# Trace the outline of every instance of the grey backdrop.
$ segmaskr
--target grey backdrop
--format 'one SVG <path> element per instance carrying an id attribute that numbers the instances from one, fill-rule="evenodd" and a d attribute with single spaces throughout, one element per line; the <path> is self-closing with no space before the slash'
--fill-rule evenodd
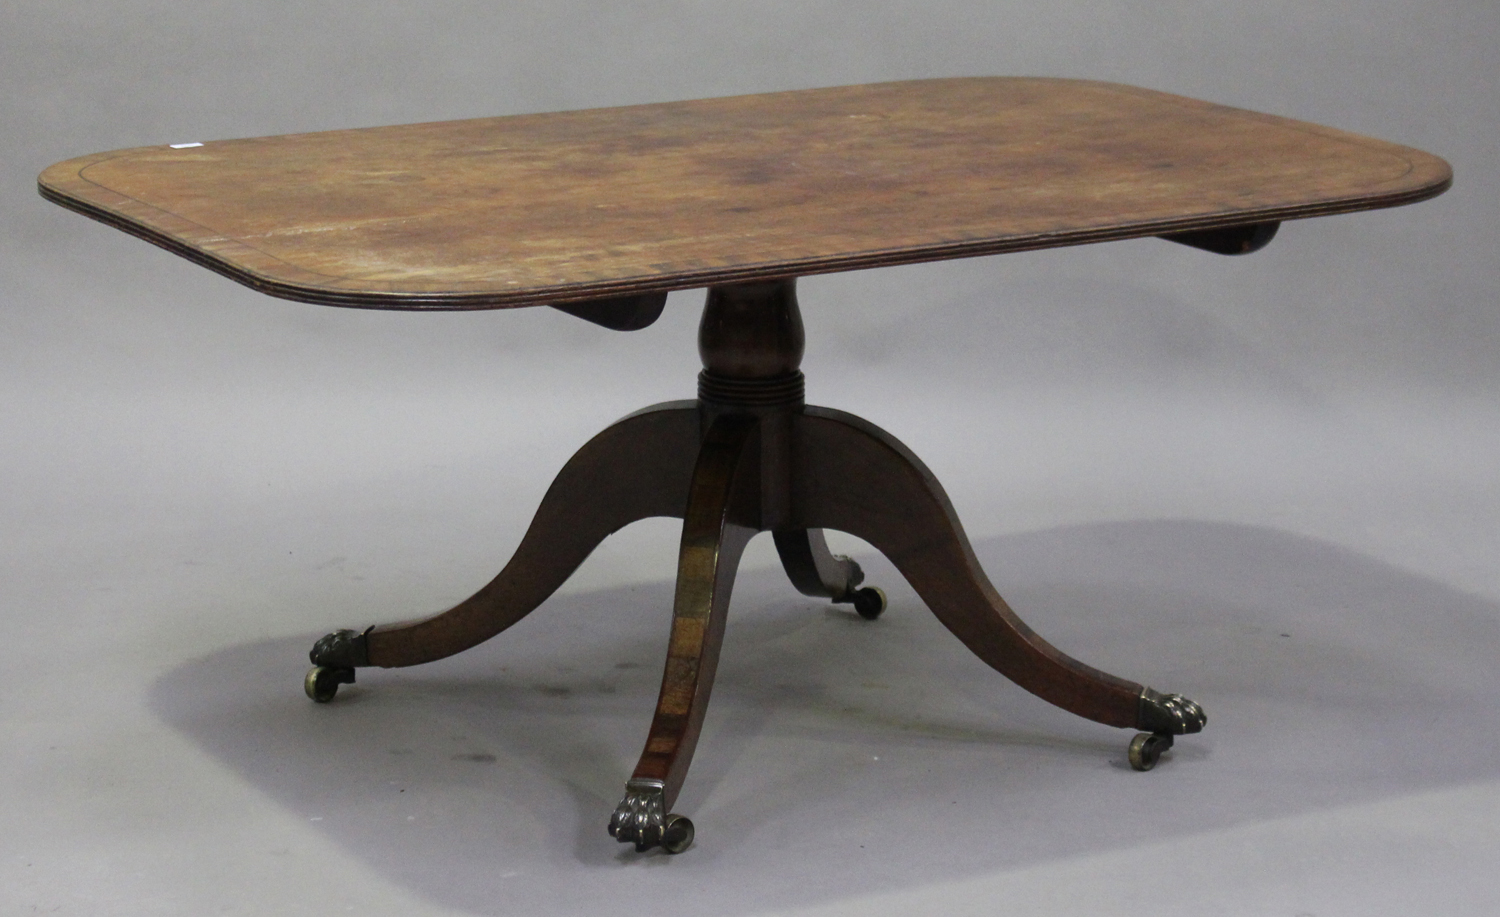
<path id="1" fill-rule="evenodd" d="M 5 4 L 0 19 L 0 613 L 0 910 L 19 913 L 557 913 L 672 906 L 737 914 L 839 912 L 1298 914 L 1493 913 L 1500 904 L 1496 654 L 1500 651 L 1500 407 L 1500 207 L 1500 7 L 1486 0 L 1414 3 L 844 2 L 121 2 Z M 510 552 L 553 471 L 597 428 L 642 404 L 692 395 L 699 292 L 675 293 L 657 326 L 621 336 L 545 309 L 417 316 L 276 302 L 36 197 L 34 175 L 56 159 L 136 145 L 611 105 L 916 77 L 981 74 L 1060 75 L 1120 81 L 1318 122 L 1427 149 L 1453 162 L 1454 190 L 1411 208 L 1288 224 L 1266 252 L 1232 260 L 1150 240 L 813 278 L 802 281 L 810 400 L 860 412 L 908 442 L 943 479 L 997 585 L 1038 628 L 1083 659 L 1205 702 L 1211 727 L 1150 776 L 1123 767 L 1124 735 L 1050 711 L 963 654 L 877 556 L 843 538 L 893 596 L 889 616 L 870 628 L 793 594 L 759 540 L 746 558 L 714 709 L 681 807 L 699 823 L 699 845 L 678 859 L 620 852 L 602 829 L 649 720 L 676 543 L 670 524 L 645 522 L 610 540 L 558 598 L 492 646 L 420 671 L 372 674 L 328 709 L 307 704 L 298 687 L 306 645 L 324 630 L 435 611 L 483 583 Z"/>

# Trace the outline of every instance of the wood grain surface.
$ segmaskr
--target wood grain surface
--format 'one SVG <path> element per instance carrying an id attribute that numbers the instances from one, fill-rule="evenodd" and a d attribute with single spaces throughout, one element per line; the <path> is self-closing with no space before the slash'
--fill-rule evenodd
<path id="1" fill-rule="evenodd" d="M 867 85 L 627 107 L 208 142 L 182 150 L 163 145 L 102 153 L 55 164 L 38 178 L 44 197 L 156 243 L 268 294 L 308 302 L 386 309 L 479 309 L 543 304 L 1085 243 L 1393 206 L 1435 196 L 1452 181 L 1448 163 L 1420 151 L 1324 127 L 1121 85 L 1034 78 L 958 78 Z"/>

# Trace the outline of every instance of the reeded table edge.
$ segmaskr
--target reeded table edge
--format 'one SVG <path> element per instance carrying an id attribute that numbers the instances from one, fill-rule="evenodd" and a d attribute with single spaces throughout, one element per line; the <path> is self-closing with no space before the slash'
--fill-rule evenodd
<path id="1" fill-rule="evenodd" d="M 42 198 L 138 237 L 267 295 L 301 302 L 357 308 L 426 311 L 454 311 L 526 307 L 704 287 L 721 284 L 812 275 L 1157 236 L 1171 233 L 1332 215 L 1411 204 L 1435 197 L 1451 187 L 1451 175 L 1436 185 L 1376 198 L 1250 211 L 1236 211 L 1222 215 L 1137 224 L 1084 231 L 1025 236 L 915 248 L 854 253 L 833 258 L 792 260 L 761 266 L 685 271 L 666 278 L 653 277 L 561 286 L 509 294 L 502 291 L 425 293 L 374 291 L 357 292 L 283 282 L 238 267 L 175 238 L 100 208 L 94 208 L 38 183 Z"/>
<path id="2" fill-rule="evenodd" d="M 1060 80 L 1106 86 L 1114 90 L 1168 97 L 1183 103 L 1231 111 L 1238 115 L 1340 139 L 1371 141 L 1407 158 L 1409 168 L 1403 179 L 1424 165 L 1431 179 L 1384 194 L 1363 194 L 1277 207 L 1242 209 L 1189 217 L 1128 223 L 1070 231 L 1031 234 L 844 253 L 834 256 L 795 258 L 758 264 L 692 269 L 665 274 L 510 291 L 490 289 L 465 291 L 456 287 L 483 283 L 451 284 L 443 289 L 402 291 L 340 288 L 339 284 L 356 285 L 361 281 L 330 277 L 331 283 L 293 282 L 237 265 L 200 247 L 214 240 L 230 245 L 244 245 L 172 213 L 90 182 L 80 174 L 89 165 L 149 147 L 129 148 L 68 159 L 48 167 L 38 178 L 38 191 L 44 199 L 140 238 L 267 295 L 290 300 L 341 307 L 409 311 L 458 311 L 526 307 L 700 288 L 714 285 L 812 275 L 1148 237 L 1184 232 L 1317 217 L 1400 206 L 1434 198 L 1452 186 L 1452 168 L 1443 158 L 1420 150 L 1315 124 L 1126 85 L 1084 80 Z M 64 168 L 62 176 L 117 196 L 125 207 L 145 208 L 170 219 L 200 228 L 205 235 L 195 244 L 111 210 L 79 199 L 46 178 Z M 260 255 L 287 265 L 289 274 L 323 276 L 255 249 Z"/>

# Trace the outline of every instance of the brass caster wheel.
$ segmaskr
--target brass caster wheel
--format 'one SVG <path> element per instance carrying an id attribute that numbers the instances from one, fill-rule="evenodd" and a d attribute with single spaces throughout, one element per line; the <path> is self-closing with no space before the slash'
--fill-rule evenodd
<path id="1" fill-rule="evenodd" d="M 1134 770 L 1144 772 L 1153 769 L 1163 752 L 1171 748 L 1173 744 L 1173 738 L 1171 734 L 1149 733 L 1140 733 L 1130 743 L 1128 750 L 1128 760 Z"/>
<path id="2" fill-rule="evenodd" d="M 322 666 L 313 666 L 304 678 L 304 690 L 308 697 L 319 703 L 327 703 L 334 698 L 340 684 L 351 684 L 355 682 L 355 672 L 353 668 Z"/>
<path id="3" fill-rule="evenodd" d="M 665 821 L 660 843 L 662 848 L 669 854 L 677 854 L 686 850 L 692 844 L 695 834 L 694 825 L 687 817 L 675 814 L 669 814 Z"/>
<path id="4" fill-rule="evenodd" d="M 887 609 L 887 596 L 879 587 L 866 587 L 857 590 L 852 595 L 851 600 L 857 613 L 866 620 L 875 620 Z"/>

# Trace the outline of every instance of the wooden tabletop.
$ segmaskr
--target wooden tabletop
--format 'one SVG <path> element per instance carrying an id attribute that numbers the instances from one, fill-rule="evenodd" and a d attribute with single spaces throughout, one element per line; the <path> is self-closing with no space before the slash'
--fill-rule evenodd
<path id="1" fill-rule="evenodd" d="M 614 108 L 126 149 L 51 165 L 38 179 L 43 197 L 142 237 L 271 295 L 318 303 L 389 309 L 480 309 L 566 302 L 1309 217 L 1410 203 L 1442 193 L 1452 179 L 1447 162 L 1417 150 L 1306 123 L 1116 84 L 1032 78 L 959 78 L 890 83 Z"/>

